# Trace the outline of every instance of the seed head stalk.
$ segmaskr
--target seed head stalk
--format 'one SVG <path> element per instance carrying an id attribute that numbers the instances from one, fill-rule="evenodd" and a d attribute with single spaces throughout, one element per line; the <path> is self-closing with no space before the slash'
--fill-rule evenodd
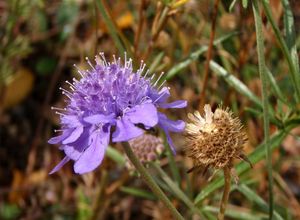
<path id="1" fill-rule="evenodd" d="M 231 182 L 231 176 L 230 169 L 227 165 L 223 170 L 224 174 L 224 189 L 222 199 L 220 205 L 220 210 L 218 216 L 218 220 L 224 220 L 225 213 L 227 204 L 228 202 L 230 190 Z"/>

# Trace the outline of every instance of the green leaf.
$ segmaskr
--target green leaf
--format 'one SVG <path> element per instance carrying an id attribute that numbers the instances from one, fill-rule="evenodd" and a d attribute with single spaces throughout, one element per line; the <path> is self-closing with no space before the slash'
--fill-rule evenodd
<path id="1" fill-rule="evenodd" d="M 299 73 L 299 59 L 297 50 L 296 39 L 295 27 L 294 23 L 294 19 L 292 11 L 288 0 L 282 0 L 282 2 L 284 10 L 284 24 L 286 35 L 286 42 L 288 47 L 290 51 L 292 60 L 297 72 Z"/>
<path id="2" fill-rule="evenodd" d="M 242 5 L 244 9 L 246 9 L 248 5 L 248 0 L 242 0 Z"/>
<path id="3" fill-rule="evenodd" d="M 268 78 L 270 84 L 274 93 L 277 97 L 278 98 L 284 103 L 289 106 L 291 106 L 290 102 L 287 101 L 283 94 L 271 72 L 267 67 L 266 70 L 266 74 Z"/>
<path id="4" fill-rule="evenodd" d="M 246 185 L 245 184 L 241 184 L 236 187 L 237 190 L 241 193 L 250 201 L 254 203 L 261 208 L 264 212 L 268 212 L 269 207 L 268 206 L 266 202 L 258 195 L 251 189 Z M 276 220 L 283 220 L 283 219 L 274 209 L 273 213 Z"/>
<path id="5" fill-rule="evenodd" d="M 156 200 L 156 198 L 153 194 L 148 191 L 143 190 L 131 187 L 127 187 L 123 186 L 120 189 L 120 191 L 134 196 L 147 199 L 152 200 Z"/>
<path id="6" fill-rule="evenodd" d="M 272 153 L 270 145 L 270 123 L 268 95 L 268 90 L 267 86 L 268 84 L 266 63 L 265 62 L 264 48 L 264 43 L 263 26 L 262 21 L 261 14 L 259 10 L 258 0 L 253 0 L 252 3 L 255 24 L 256 36 L 257 48 L 258 64 L 258 68 L 260 77 L 262 93 L 263 115 L 264 138 L 265 146 L 266 161 L 268 176 L 268 185 L 269 207 L 269 218 L 272 219 L 273 215 L 274 204 L 273 189 L 273 177 L 272 172 L 273 174 L 272 161 Z"/>
<path id="7" fill-rule="evenodd" d="M 267 216 L 264 214 L 250 211 L 250 209 L 248 212 L 239 210 L 236 210 L 232 208 L 227 208 L 226 213 L 225 211 L 225 216 L 229 217 L 230 219 L 245 220 L 265 220 Z M 206 206 L 201 210 L 208 212 L 216 213 L 216 215 L 219 211 L 219 209 L 215 207 L 210 206 Z"/>
<path id="8" fill-rule="evenodd" d="M 117 163 L 118 165 L 123 166 L 125 165 L 125 158 L 119 151 L 114 148 L 110 146 L 108 146 L 106 150 L 106 155 L 111 159 Z"/>

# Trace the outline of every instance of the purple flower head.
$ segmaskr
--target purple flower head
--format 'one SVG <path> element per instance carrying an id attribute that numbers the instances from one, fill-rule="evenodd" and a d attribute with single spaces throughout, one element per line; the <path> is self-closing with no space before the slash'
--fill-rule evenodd
<path id="1" fill-rule="evenodd" d="M 174 147 L 169 132 L 182 132 L 186 124 L 182 120 L 174 121 L 168 119 L 166 115 L 158 111 L 158 108 L 183 108 L 187 105 L 186 101 L 181 100 L 170 103 L 166 102 L 170 95 L 168 87 L 163 86 L 163 84 L 157 85 L 160 77 L 156 80 L 147 77 L 148 71 L 144 74 L 145 64 L 142 62 L 140 67 L 135 73 L 132 68 L 132 59 L 127 60 L 125 55 L 125 62 L 122 66 L 120 58 L 110 63 L 106 61 L 103 52 L 99 56 L 95 56 L 96 65 L 94 66 L 87 60 L 91 68 L 85 71 L 79 70 L 78 71 L 82 77 L 80 80 L 73 79 L 73 83 L 66 82 L 70 85 L 70 91 L 61 88 L 62 92 L 67 98 L 67 105 L 64 109 L 52 108 L 59 110 L 61 126 L 61 134 L 50 139 L 48 143 L 61 145 L 60 149 L 66 154 L 65 158 L 49 173 L 54 173 L 70 160 L 75 161 L 74 166 L 75 173 L 81 174 L 92 171 L 101 164 L 107 147 L 111 138 L 113 142 L 128 141 L 141 135 L 147 130 L 157 125 L 165 131 L 168 142 L 174 151 Z"/>

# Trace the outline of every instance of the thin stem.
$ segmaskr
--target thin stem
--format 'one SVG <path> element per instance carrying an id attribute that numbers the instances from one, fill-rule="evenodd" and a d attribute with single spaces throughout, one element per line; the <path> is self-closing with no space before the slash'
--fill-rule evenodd
<path id="1" fill-rule="evenodd" d="M 270 142 L 269 137 L 269 122 L 268 105 L 267 82 L 267 76 L 264 55 L 264 43 L 262 27 L 262 21 L 259 12 L 258 0 L 253 0 L 253 10 L 255 22 L 256 31 L 258 60 L 260 77 L 261 81 L 262 91 L 263 113 L 264 131 L 264 136 L 266 155 L 268 173 L 269 199 L 269 219 L 272 219 L 273 215 L 273 209 L 274 205 L 273 196 L 273 184 L 272 169 L 272 165 L 271 150 L 269 142 Z"/>
<path id="2" fill-rule="evenodd" d="M 209 71 L 209 64 L 212 57 L 212 53 L 213 45 L 215 34 L 216 23 L 218 11 L 219 0 L 215 0 L 214 7 L 214 9 L 212 19 L 211 28 L 210 39 L 207 53 L 205 66 L 204 69 L 204 77 L 201 90 L 200 98 L 200 102 L 199 109 L 201 109 L 202 110 L 205 103 L 205 94 L 208 81 Z"/>
<path id="3" fill-rule="evenodd" d="M 125 152 L 129 159 L 141 175 L 141 176 L 155 195 L 161 200 L 173 215 L 175 219 L 184 220 L 184 219 L 171 202 L 168 198 L 159 187 L 154 180 L 148 173 L 147 171 L 136 156 L 135 155 L 130 146 L 128 142 L 123 142 L 123 147 L 125 151 Z"/>
<path id="4" fill-rule="evenodd" d="M 220 204 L 220 210 L 218 216 L 218 220 L 223 220 L 224 218 L 225 213 L 230 191 L 231 181 L 231 176 L 230 169 L 227 165 L 223 170 L 224 174 L 224 189 L 221 203 Z"/>

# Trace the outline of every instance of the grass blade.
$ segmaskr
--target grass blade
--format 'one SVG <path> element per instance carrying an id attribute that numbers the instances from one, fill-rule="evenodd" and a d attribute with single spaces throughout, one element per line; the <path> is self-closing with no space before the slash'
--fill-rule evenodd
<path id="1" fill-rule="evenodd" d="M 289 106 L 290 106 L 290 103 L 287 101 L 278 85 L 276 82 L 275 78 L 274 78 L 272 73 L 271 72 L 267 67 L 266 70 L 266 74 L 270 83 L 271 86 L 274 93 L 281 101 Z"/>
<path id="2" fill-rule="evenodd" d="M 263 106 L 259 98 L 250 91 L 246 85 L 233 75 L 229 73 L 221 66 L 212 60 L 210 63 L 210 67 L 213 73 L 220 77 L 223 77 L 226 82 L 238 92 L 244 96 L 246 97 L 257 105 L 258 105 L 262 110 Z M 276 126 L 281 127 L 283 123 L 276 118 L 275 119 L 273 109 L 269 109 L 269 111 L 270 121 L 276 125 Z M 261 113 L 260 111 L 257 112 Z"/>
<path id="3" fill-rule="evenodd" d="M 110 146 L 108 146 L 106 150 L 106 155 L 111 159 L 117 163 L 119 165 L 124 166 L 125 164 L 125 159 L 123 155 L 117 150 L 114 148 Z"/>
<path id="4" fill-rule="evenodd" d="M 266 218 L 267 217 L 263 214 L 259 213 L 252 213 L 249 209 L 249 212 L 242 211 L 233 209 L 234 208 L 230 208 L 226 211 L 225 215 L 231 219 L 246 220 L 265 220 Z M 203 211 L 207 212 L 218 213 L 218 208 L 211 206 L 205 206 L 205 208 L 203 208 Z"/>
<path id="5" fill-rule="evenodd" d="M 282 2 L 284 10 L 284 24 L 286 35 L 286 39 L 287 45 L 290 51 L 292 60 L 296 69 L 296 70 L 299 74 L 299 60 L 297 51 L 296 38 L 296 37 L 293 14 L 288 0 L 282 0 Z"/>
<path id="6" fill-rule="evenodd" d="M 246 185 L 244 184 L 242 184 L 236 187 L 238 191 L 244 195 L 248 200 L 254 203 L 259 206 L 262 210 L 267 212 L 269 208 L 269 207 L 265 201 L 258 195 Z M 276 211 L 275 209 L 273 213 L 274 215 L 274 219 L 279 220 L 284 220 Z"/>
<path id="7" fill-rule="evenodd" d="M 271 11 L 269 2 L 266 0 L 261 0 L 262 4 L 267 17 L 270 23 L 275 34 L 277 40 L 288 63 L 288 64 L 290 71 L 291 77 L 296 94 L 297 101 L 299 101 L 300 99 L 300 76 L 299 71 L 297 71 L 298 68 L 295 66 L 288 47 L 284 39 L 281 34 L 279 29 L 274 19 Z"/>
<path id="8" fill-rule="evenodd" d="M 186 59 L 174 66 L 169 70 L 165 76 L 165 79 L 169 80 L 185 68 L 191 63 L 197 59 L 202 54 L 207 51 L 208 47 L 206 46 L 202 46 L 197 50 L 191 53 Z M 238 34 L 238 32 L 234 32 L 229 34 L 228 34 L 219 38 L 215 40 L 213 44 L 214 46 L 225 41 Z"/>
<path id="9" fill-rule="evenodd" d="M 177 198 L 183 201 L 193 212 L 199 214 L 197 215 L 202 216 L 202 213 L 186 195 L 179 187 L 176 183 L 172 181 L 172 180 L 161 168 L 157 163 L 151 163 L 151 164 L 159 174 L 169 187 Z"/>
<path id="10" fill-rule="evenodd" d="M 148 191 L 143 190 L 134 188 L 132 187 L 128 187 L 122 186 L 121 188 L 120 186 L 120 191 L 134 196 L 146 199 L 152 200 L 156 200 L 156 198 L 153 194 Z"/>
<path id="11" fill-rule="evenodd" d="M 261 82 L 262 91 L 263 113 L 264 135 L 265 148 L 266 154 L 266 158 L 268 174 L 269 206 L 269 218 L 272 219 L 273 215 L 274 202 L 273 193 L 273 178 L 272 171 L 273 173 L 272 162 L 272 153 L 270 148 L 269 139 L 270 132 L 269 117 L 269 112 L 268 108 L 269 108 L 267 88 L 267 77 L 264 53 L 264 42 L 262 26 L 262 21 L 259 10 L 258 1 L 254 0 L 252 5 L 253 9 L 255 24 L 256 33 L 257 49 L 258 59 L 259 71 Z"/>
<path id="12" fill-rule="evenodd" d="M 233 75 L 228 73 L 225 69 L 215 62 L 213 61 L 210 62 L 210 67 L 213 72 L 219 76 L 223 77 L 226 82 L 241 94 L 243 95 L 256 104 L 262 108 L 262 104 L 259 98 L 252 93 L 248 88 L 246 85 Z"/>
<path id="13" fill-rule="evenodd" d="M 114 24 L 109 16 L 103 3 L 102 0 L 97 0 L 97 5 L 99 10 L 102 15 L 104 21 L 107 26 L 108 31 L 112 38 L 115 43 L 116 46 L 120 54 L 124 54 L 125 50 L 121 41 L 117 33 L 117 30 Z"/>

